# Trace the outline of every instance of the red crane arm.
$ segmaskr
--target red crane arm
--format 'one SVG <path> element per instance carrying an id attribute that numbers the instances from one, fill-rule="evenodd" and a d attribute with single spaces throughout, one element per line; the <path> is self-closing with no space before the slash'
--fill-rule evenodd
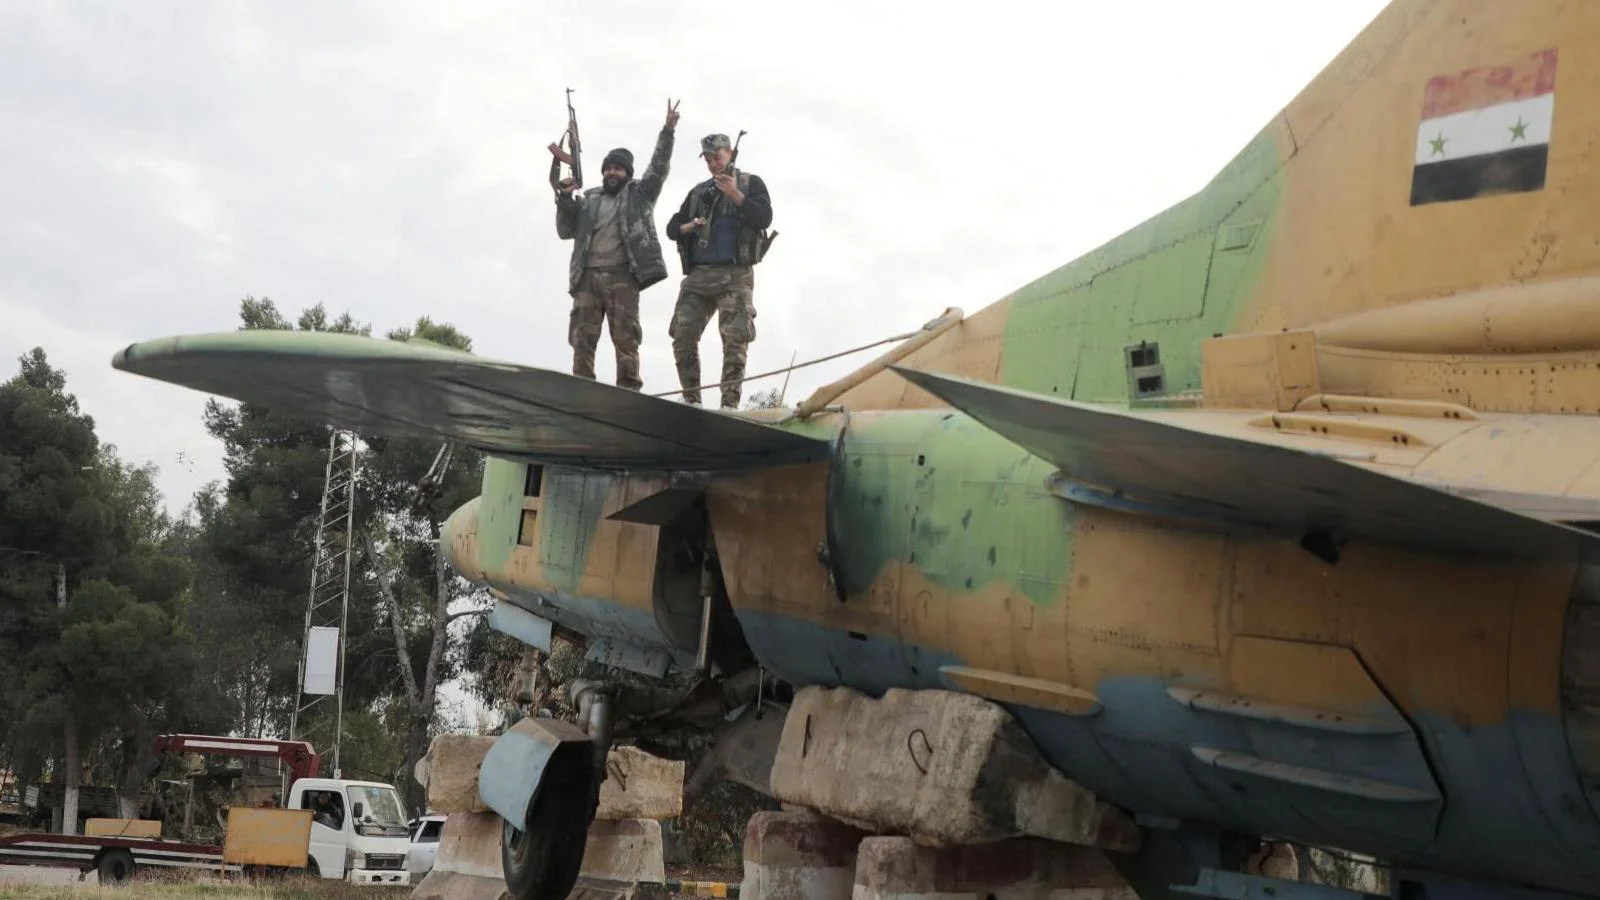
<path id="1" fill-rule="evenodd" d="M 320 766 L 320 757 L 309 742 L 268 739 L 224 737 L 186 734 L 159 735 L 153 744 L 158 755 L 166 752 L 218 754 L 245 757 L 273 757 L 281 759 L 290 769 L 296 779 L 316 776 Z"/>

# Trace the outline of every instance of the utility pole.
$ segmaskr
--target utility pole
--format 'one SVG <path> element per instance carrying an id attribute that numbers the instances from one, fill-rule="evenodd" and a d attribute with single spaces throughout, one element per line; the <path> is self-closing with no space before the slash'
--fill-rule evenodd
<path id="1" fill-rule="evenodd" d="M 65 706 L 64 751 L 64 777 L 62 783 L 62 823 L 61 834 L 66 835 L 76 835 L 79 794 L 79 777 L 80 771 L 79 749 L 73 712 L 69 703 Z M 64 563 L 57 562 L 56 587 L 58 609 L 65 610 L 67 603 L 67 585 Z"/>
<path id="2" fill-rule="evenodd" d="M 330 435 L 322 500 L 314 539 L 311 574 L 303 634 L 303 645 L 289 739 L 309 741 L 331 764 L 333 778 L 342 778 L 340 754 L 345 666 L 345 633 L 348 616 L 351 564 L 354 553 L 354 492 L 359 463 L 356 433 L 336 430 Z M 283 802 L 287 804 L 288 772 L 283 773 Z M 330 698 L 333 709 L 325 709 Z"/>

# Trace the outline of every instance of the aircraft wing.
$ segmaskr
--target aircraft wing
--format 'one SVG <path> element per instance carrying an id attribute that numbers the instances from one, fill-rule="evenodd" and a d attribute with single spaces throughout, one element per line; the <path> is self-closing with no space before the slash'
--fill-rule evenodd
<path id="1" fill-rule="evenodd" d="M 1057 494 L 1125 511 L 1203 520 L 1230 526 L 1261 529 L 1296 539 L 1312 534 L 1359 538 L 1423 549 L 1511 558 L 1591 562 L 1600 559 L 1600 535 L 1524 515 L 1300 449 L 1204 432 L 1130 411 L 1100 407 L 933 373 L 894 367 L 903 377 L 1032 453 L 1056 465 L 1067 478 Z"/>
<path id="2" fill-rule="evenodd" d="M 700 470 L 777 464 L 822 457 L 826 442 L 750 420 L 561 373 L 488 359 L 426 342 L 406 342 L 334 333 L 257 330 L 163 338 L 130 345 L 115 355 L 111 365 L 120 370 L 251 403 L 292 411 L 342 428 L 369 434 L 457 441 L 489 453 L 532 461 L 594 468 Z"/>

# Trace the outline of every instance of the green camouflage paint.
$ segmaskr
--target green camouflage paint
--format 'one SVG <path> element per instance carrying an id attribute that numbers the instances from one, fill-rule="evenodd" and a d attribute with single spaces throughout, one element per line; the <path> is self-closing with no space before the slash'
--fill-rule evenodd
<path id="1" fill-rule="evenodd" d="M 1200 192 L 1068 264 L 1024 286 L 1015 294 L 1006 325 L 1000 373 L 1001 384 L 1086 401 L 1125 403 L 1129 398 L 1125 351 L 1141 341 L 1157 342 L 1165 376 L 1165 395 L 1200 389 L 1201 343 L 1213 334 L 1231 332 L 1269 256 L 1271 231 L 1281 202 L 1281 170 L 1288 154 L 1277 146 L 1275 126 L 1263 130 Z"/>
<path id="2" fill-rule="evenodd" d="M 477 501 L 478 521 L 478 563 L 485 572 L 503 570 L 516 546 L 520 524 L 527 465 L 500 457 L 487 456 L 485 462 L 482 479 L 482 491 Z"/>
<path id="3" fill-rule="evenodd" d="M 574 593 L 586 568 L 596 533 L 616 476 L 606 473 L 550 466 L 543 471 L 542 507 L 539 517 L 539 562 L 547 582 L 560 590 Z"/>
<path id="4" fill-rule="evenodd" d="M 859 595 L 869 590 L 891 560 L 899 559 L 916 566 L 930 581 L 956 593 L 976 593 L 997 582 L 1013 585 L 1037 603 L 1052 603 L 1059 597 L 1071 552 L 1072 514 L 1070 505 L 1048 494 L 1043 483 L 1051 467 L 964 415 L 942 410 L 903 410 L 853 417 L 844 445 L 833 516 L 840 572 L 848 595 Z"/>

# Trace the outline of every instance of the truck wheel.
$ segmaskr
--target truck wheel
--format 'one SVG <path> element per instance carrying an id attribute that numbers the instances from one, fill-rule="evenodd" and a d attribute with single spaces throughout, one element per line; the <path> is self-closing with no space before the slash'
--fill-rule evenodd
<path id="1" fill-rule="evenodd" d="M 104 885 L 119 885 L 127 883 L 132 877 L 137 868 L 131 851 L 123 848 L 115 848 L 108 851 L 101 857 L 97 866 L 97 871 L 100 883 Z"/>
<path id="2" fill-rule="evenodd" d="M 526 818 L 532 831 L 521 832 L 508 822 L 502 822 L 502 864 L 507 890 L 512 900 L 565 900 L 575 885 L 583 858 L 588 828 L 596 811 L 598 797 L 591 777 L 551 777 L 541 786 L 529 806 Z"/>

